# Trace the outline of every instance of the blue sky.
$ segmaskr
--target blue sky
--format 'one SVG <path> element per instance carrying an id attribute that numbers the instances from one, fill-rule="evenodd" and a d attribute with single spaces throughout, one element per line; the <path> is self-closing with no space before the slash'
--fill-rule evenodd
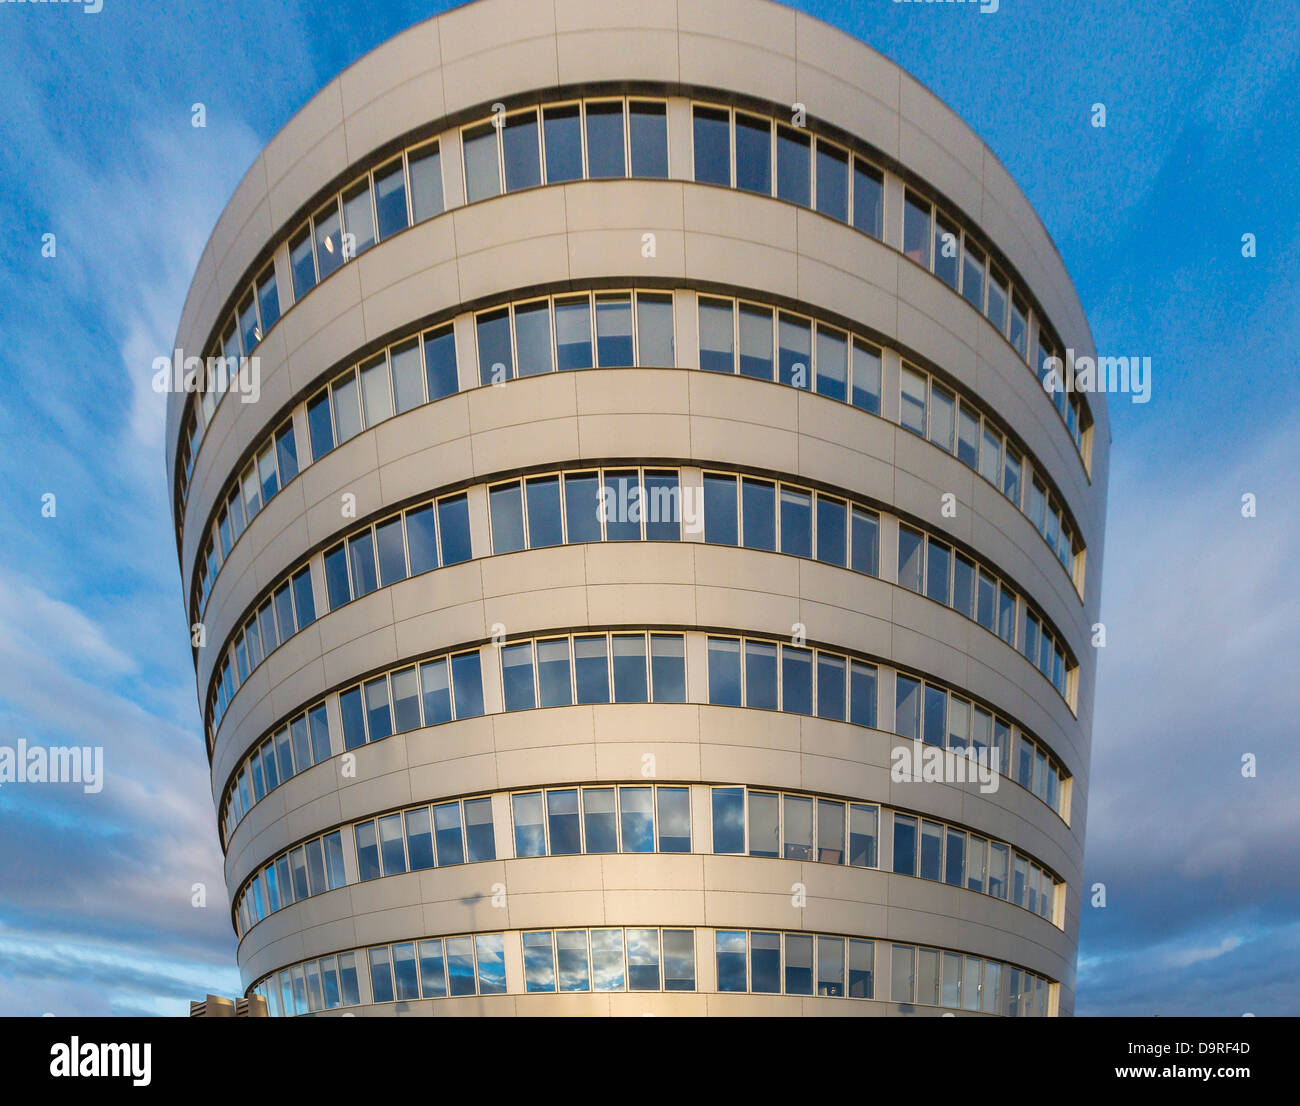
<path id="1" fill-rule="evenodd" d="M 798 5 L 863 39 L 916 75 L 964 118 L 1000 157 L 1042 217 L 1074 279 L 1101 352 L 1150 355 L 1155 393 L 1148 405 L 1112 402 L 1113 445 L 1103 607 L 1109 643 L 1101 656 L 1085 883 L 1106 883 L 1107 907 L 1083 909 L 1078 1014 L 1300 1014 L 1300 741 L 1300 593 L 1293 576 L 1300 539 L 1300 425 L 1297 153 L 1300 39 L 1292 6 L 1263 0 L 1222 5 L 1004 0 L 994 15 L 970 6 L 863 0 Z M 151 359 L 170 350 L 189 276 L 217 216 L 260 147 L 333 75 L 377 44 L 448 5 L 429 2 L 107 0 L 95 16 L 74 5 L 0 5 L 0 487 L 0 743 L 103 744 L 109 781 L 98 796 L 60 787 L 0 787 L 0 1014 L 178 1014 L 192 996 L 239 989 L 163 477 L 162 401 L 149 387 Z M 190 104 L 206 104 L 208 128 L 190 127 Z M 1107 128 L 1089 126 L 1093 103 L 1106 104 Z M 1258 517 L 1240 516 L 1244 492 L 1258 497 Z M 191 906 L 193 884 L 207 884 L 208 908 Z M 1258 257 L 1241 257 L 1242 234 L 1256 235 Z M 41 517 L 42 494 L 57 495 L 57 516 Z M 1242 778 L 1240 757 L 1257 756 L 1258 776 Z M 57 235 L 57 256 L 41 257 L 43 234 Z"/>

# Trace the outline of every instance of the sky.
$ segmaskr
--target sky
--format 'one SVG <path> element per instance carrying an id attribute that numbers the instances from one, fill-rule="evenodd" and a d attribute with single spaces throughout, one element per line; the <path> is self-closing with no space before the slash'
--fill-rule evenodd
<path id="1" fill-rule="evenodd" d="M 1041 217 L 1073 278 L 1100 352 L 1151 357 L 1154 395 L 1143 406 L 1111 396 L 1112 447 L 1102 612 L 1108 639 L 1099 659 L 1076 1013 L 1080 1015 L 1300 1014 L 1300 679 L 1300 593 L 1294 574 L 1300 540 L 1300 284 L 1297 280 L 1300 38 L 1292 5 L 1259 0 L 1216 5 L 1123 0 L 1002 0 L 996 13 L 971 5 L 809 1 L 795 5 L 859 37 L 910 71 L 964 119 L 1003 162 Z M 190 998 L 240 991 L 164 479 L 163 398 L 150 390 L 151 360 L 170 351 L 190 276 L 217 217 L 257 152 L 324 83 L 377 44 L 449 5 L 423 1 L 105 0 L 95 15 L 78 5 L 0 3 L 0 634 L 0 743 L 104 745 L 107 782 L 97 795 L 72 787 L 0 786 L 0 1014 L 183 1014 Z M 207 128 L 191 127 L 193 103 L 206 105 Z M 1095 103 L 1106 105 L 1106 127 L 1091 126 Z M 1244 494 L 1255 496 L 1255 517 L 1242 516 Z"/>

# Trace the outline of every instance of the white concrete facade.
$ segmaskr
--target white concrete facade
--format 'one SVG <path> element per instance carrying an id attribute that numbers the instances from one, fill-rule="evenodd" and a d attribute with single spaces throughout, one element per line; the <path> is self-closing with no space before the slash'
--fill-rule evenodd
<path id="1" fill-rule="evenodd" d="M 429 324 L 454 324 L 462 391 L 378 423 L 302 469 L 249 524 L 220 569 L 202 614 L 208 646 L 195 652 L 197 693 L 205 712 L 221 650 L 284 574 L 311 561 L 318 617 L 249 673 L 208 741 L 218 810 L 244 757 L 292 715 L 362 677 L 456 649 L 481 650 L 487 707 L 483 716 L 400 733 L 355 750 L 355 775 L 341 773 L 339 754 L 287 780 L 255 804 L 224 841 L 231 897 L 261 864 L 309 837 L 421 802 L 556 786 L 643 781 L 644 756 L 654 756 L 654 781 L 691 787 L 691 853 L 514 857 L 508 801 L 493 799 L 498 860 L 359 881 L 273 912 L 242 934 L 238 958 L 246 987 L 305 959 L 424 937 L 503 932 L 507 994 L 362 1004 L 358 1014 L 942 1014 L 939 1007 L 890 1000 L 890 943 L 918 944 L 1016 965 L 1052 982 L 1054 1014 L 1072 1014 L 1087 800 L 1109 446 L 1106 406 L 1094 395 L 1088 466 L 1024 360 L 962 297 L 901 254 L 903 182 L 929 195 L 983 238 L 1067 346 L 1095 355 L 1087 321 L 1052 241 L 1007 172 L 962 121 L 912 78 L 859 41 L 768 0 L 480 0 L 415 26 L 361 59 L 317 94 L 268 145 L 238 187 L 200 259 L 177 333 L 178 348 L 206 351 L 254 276 L 274 264 L 284 313 L 260 343 L 261 400 L 222 402 L 203 434 L 177 528 L 187 608 L 204 538 L 232 477 L 286 417 L 305 435 L 304 403 L 340 369 Z M 788 555 L 693 542 L 571 545 L 491 556 L 484 485 L 515 474 L 627 463 L 764 474 L 875 506 L 882 516 L 880 578 Z M 711 853 L 707 799 L 710 785 L 741 785 L 883 804 L 1011 843 L 1065 883 L 1057 925 L 989 895 L 890 871 L 884 827 L 877 869 Z M 669 179 L 576 180 L 466 204 L 458 128 L 492 112 L 622 89 L 667 101 Z M 786 201 L 693 182 L 690 102 L 740 105 L 781 118 L 805 104 L 810 132 L 860 144 L 886 171 L 884 241 Z M 677 367 L 563 371 L 479 388 L 472 311 L 532 295 L 595 287 L 672 291 Z M 893 669 L 927 676 L 1011 720 L 1047 747 L 1069 777 L 1067 819 L 1009 779 L 991 796 L 969 786 L 891 781 Z M 876 341 L 884 349 L 881 416 L 775 383 L 699 371 L 695 302 L 700 291 L 789 307 Z M 669 629 L 686 635 L 686 702 L 574 706 L 505 713 L 492 638 L 501 626 L 509 638 L 619 628 Z M 878 728 L 708 703 L 704 637 L 711 631 L 787 640 L 799 623 L 811 643 L 880 665 Z M 1087 552 L 1081 595 L 1026 515 L 964 463 L 898 425 L 900 356 L 972 397 L 1018 441 L 1072 516 Z M 324 197 L 418 140 L 438 137 L 446 211 L 382 241 L 292 302 L 287 239 Z M 1018 652 L 972 620 L 897 585 L 897 517 L 944 537 L 1003 574 L 1052 624 L 1078 665 L 1071 704 Z M 672 926 L 696 931 L 694 993 L 525 994 L 519 932 L 597 926 Z M 327 611 L 321 552 L 369 519 L 458 488 L 469 490 L 474 556 Z M 875 941 L 875 998 L 866 1000 L 718 992 L 714 931 L 740 928 L 841 935 Z M 174 487 L 185 396 L 170 397 L 167 426 L 169 488 Z M 356 496 L 356 517 L 340 516 L 343 494 Z M 655 235 L 656 256 L 643 257 L 643 234 Z"/>

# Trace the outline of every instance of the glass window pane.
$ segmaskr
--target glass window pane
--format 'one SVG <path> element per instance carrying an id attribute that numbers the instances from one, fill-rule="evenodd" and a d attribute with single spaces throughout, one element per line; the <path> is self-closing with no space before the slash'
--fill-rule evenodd
<path id="1" fill-rule="evenodd" d="M 922 821 L 920 874 L 922 878 L 937 881 L 941 878 L 941 863 L 943 840 L 943 827 L 935 822 Z"/>
<path id="2" fill-rule="evenodd" d="M 664 929 L 663 937 L 664 990 L 669 991 L 695 991 L 694 943 L 694 930 Z"/>
<path id="3" fill-rule="evenodd" d="M 625 176 L 623 105 L 621 101 L 586 103 L 586 128 L 588 175 L 593 179 Z"/>
<path id="4" fill-rule="evenodd" d="M 780 492 L 780 521 L 781 553 L 803 557 L 812 557 L 812 524 L 811 495 L 783 486 Z"/>
<path id="5" fill-rule="evenodd" d="M 344 226 L 348 237 L 345 241 L 347 256 L 344 260 L 350 260 L 360 255 L 375 244 L 375 228 L 369 183 L 366 183 L 343 195 Z"/>
<path id="6" fill-rule="evenodd" d="M 957 452 L 958 459 L 972 469 L 976 468 L 978 452 L 980 428 L 978 416 L 964 401 L 961 405 L 958 417 Z"/>
<path id="7" fill-rule="evenodd" d="M 319 278 L 323 280 L 339 268 L 344 261 L 342 243 L 340 234 L 341 228 L 337 200 L 332 199 L 329 203 L 314 215 L 312 220 Z"/>
<path id="8" fill-rule="evenodd" d="M 462 719 L 481 716 L 484 712 L 480 659 L 477 650 L 452 656 L 452 676 L 456 717 Z"/>
<path id="9" fill-rule="evenodd" d="M 654 851 L 653 800 L 652 788 L 648 787 L 619 787 L 620 822 L 622 851 L 629 853 L 645 853 Z"/>
<path id="10" fill-rule="evenodd" d="M 951 561 L 951 551 L 949 547 L 930 539 L 928 546 L 926 577 L 926 596 L 945 605 L 949 602 L 949 572 Z"/>
<path id="11" fill-rule="evenodd" d="M 810 798 L 788 795 L 783 795 L 784 855 L 785 859 L 804 860 L 813 860 L 812 830 L 813 826 L 813 802 Z"/>
<path id="12" fill-rule="evenodd" d="M 508 192 L 540 185 L 541 175 L 538 119 L 536 108 L 507 117 L 502 131 L 506 186 Z"/>
<path id="13" fill-rule="evenodd" d="M 376 542 L 381 582 L 384 587 L 405 579 L 407 575 L 406 558 L 403 527 L 401 515 L 376 525 Z"/>
<path id="14" fill-rule="evenodd" d="M 906 429 L 920 436 L 926 436 L 926 377 L 904 366 L 901 371 L 901 425 Z"/>
<path id="15" fill-rule="evenodd" d="M 947 832 L 944 861 L 944 882 L 954 886 L 963 886 L 965 867 L 966 835 L 959 831 L 949 828 Z"/>
<path id="16" fill-rule="evenodd" d="M 402 819 L 400 815 L 394 814 L 378 819 L 379 841 L 379 848 L 382 861 L 384 876 L 406 873 L 405 848 L 402 827 Z"/>
<path id="17" fill-rule="evenodd" d="M 903 232 L 903 251 L 905 256 L 926 268 L 930 269 L 930 204 L 908 190 L 905 194 Z"/>
<path id="18" fill-rule="evenodd" d="M 747 953 L 746 933 L 742 931 L 732 931 L 718 930 L 715 937 L 718 988 L 720 992 L 746 992 L 748 988 L 746 967 Z"/>
<path id="19" fill-rule="evenodd" d="M 375 590 L 378 583 L 372 535 L 369 530 L 349 540 L 348 548 L 354 598 L 359 598 Z"/>
<path id="20" fill-rule="evenodd" d="M 394 398 L 396 413 L 403 413 L 424 403 L 424 382 L 422 376 L 419 342 L 414 339 L 394 349 L 391 354 L 391 367 Z"/>
<path id="21" fill-rule="evenodd" d="M 743 543 L 746 548 L 774 551 L 776 547 L 776 490 L 775 485 L 762 481 L 742 479 L 742 533 Z"/>
<path id="22" fill-rule="evenodd" d="M 700 364 L 702 370 L 729 373 L 735 372 L 733 321 L 733 306 L 731 301 L 710 300 L 701 297 L 699 302 Z"/>
<path id="23" fill-rule="evenodd" d="M 497 485 L 489 489 L 489 500 L 493 539 L 493 551 L 497 554 L 509 553 L 524 549 L 526 544 L 524 527 L 522 490 L 518 480 L 505 484 Z"/>
<path id="24" fill-rule="evenodd" d="M 848 399 L 848 344 L 846 335 L 817 325 L 816 373 L 816 389 L 818 393 L 840 401 Z"/>
<path id="25" fill-rule="evenodd" d="M 556 475 L 527 480 L 525 485 L 528 521 L 528 544 L 531 549 L 562 544 L 563 536 L 560 497 L 560 477 Z"/>
<path id="26" fill-rule="evenodd" d="M 474 994 L 476 990 L 474 954 L 474 939 L 469 937 L 446 938 L 445 945 L 450 994 L 454 997 Z"/>
<path id="27" fill-rule="evenodd" d="M 390 949 L 386 947 L 369 949 L 369 958 L 372 998 L 375 1003 L 391 1002 L 394 998 L 392 973 L 391 973 Z"/>
<path id="28" fill-rule="evenodd" d="M 979 312 L 984 310 L 984 283 L 985 255 L 968 237 L 964 244 L 963 259 L 962 294 Z"/>
<path id="29" fill-rule="evenodd" d="M 878 862 L 878 830 L 879 808 L 862 804 L 852 804 L 850 808 L 849 835 L 849 851 L 848 862 L 851 866 L 866 867 L 876 867 Z"/>
<path id="30" fill-rule="evenodd" d="M 541 791 L 512 795 L 512 804 L 515 833 L 515 856 L 520 857 L 534 857 L 546 855 L 546 842 L 542 811 L 542 796 Z"/>
<path id="31" fill-rule="evenodd" d="M 955 291 L 958 287 L 959 275 L 958 263 L 959 259 L 961 233 L 957 225 L 942 214 L 936 213 L 934 233 L 934 273 Z"/>
<path id="32" fill-rule="evenodd" d="M 685 661 L 684 636 L 679 634 L 650 634 L 652 694 L 653 700 L 659 703 L 685 703 Z"/>
<path id="33" fill-rule="evenodd" d="M 467 496 L 463 494 L 438 500 L 438 528 L 441 545 L 441 563 L 445 566 L 470 560 L 471 552 Z"/>
<path id="34" fill-rule="evenodd" d="M 844 938 L 818 936 L 817 941 L 817 994 L 821 996 L 844 997 Z"/>
<path id="35" fill-rule="evenodd" d="M 454 335 L 451 326 L 424 333 L 423 339 L 427 388 L 430 401 L 455 393 L 459 388 Z"/>
<path id="36" fill-rule="evenodd" d="M 725 110 L 696 106 L 693 110 L 693 146 L 694 180 L 698 182 L 731 186 L 731 129 L 729 113 Z"/>
<path id="37" fill-rule="evenodd" d="M 854 661 L 850 666 L 850 721 L 855 724 L 875 728 L 876 724 L 877 668 Z"/>
<path id="38" fill-rule="evenodd" d="M 447 985 L 442 941 L 438 940 L 420 941 L 418 949 L 421 991 L 424 998 L 446 997 Z"/>
<path id="39" fill-rule="evenodd" d="M 819 139 L 817 143 L 816 160 L 816 208 L 820 212 L 843 222 L 848 220 L 848 203 L 849 189 L 847 152 L 828 145 Z"/>
<path id="40" fill-rule="evenodd" d="M 591 936 L 592 989 L 600 992 L 625 990 L 623 930 L 619 929 L 592 929 Z"/>
<path id="41" fill-rule="evenodd" d="M 742 375 L 770 381 L 774 378 L 773 340 L 773 309 L 741 303 L 739 317 L 740 359 L 740 371 Z M 729 364 L 725 371 L 731 371 Z"/>
<path id="42" fill-rule="evenodd" d="M 312 288 L 316 282 L 316 273 L 311 234 L 305 229 L 290 242 L 290 264 L 293 282 L 295 301 L 301 300 Z"/>
<path id="43" fill-rule="evenodd" d="M 406 228 L 408 221 L 404 167 L 400 158 L 375 171 L 376 212 L 380 240 L 386 239 Z"/>
<path id="44" fill-rule="evenodd" d="M 591 989 L 590 968 L 588 956 L 587 935 L 585 929 L 556 932 L 559 990 L 563 992 L 584 992 Z"/>
<path id="45" fill-rule="evenodd" d="M 744 643 L 745 705 L 752 709 L 777 710 L 779 705 L 778 648 L 776 643 L 748 640 Z"/>
<path id="46" fill-rule="evenodd" d="M 577 693 L 578 704 L 605 703 L 610 702 L 607 638 L 603 635 L 574 638 L 574 662 Z"/>
<path id="47" fill-rule="evenodd" d="M 644 634 L 614 634 L 612 638 L 614 685 L 614 700 L 619 703 L 644 703 L 649 701 L 648 695 L 646 657 L 646 642 Z"/>
<path id="48" fill-rule="evenodd" d="M 959 552 L 954 558 L 953 573 L 953 607 L 970 619 L 974 617 L 974 605 L 976 570 L 974 563 Z"/>
<path id="49" fill-rule="evenodd" d="M 630 124 L 631 175 L 635 177 L 668 178 L 666 103 L 631 101 L 629 105 Z"/>
<path id="50" fill-rule="evenodd" d="M 741 693 L 740 640 L 709 637 L 708 642 L 709 704 L 741 706 Z"/>
<path id="51" fill-rule="evenodd" d="M 416 669 L 412 666 L 392 674 L 391 680 L 394 712 L 394 732 L 406 732 L 420 727 L 420 700 Z"/>
<path id="52" fill-rule="evenodd" d="M 589 298 L 584 296 L 576 299 L 555 301 L 555 320 L 557 351 L 557 366 L 561 370 L 592 368 L 591 310 Z"/>
<path id="53" fill-rule="evenodd" d="M 523 377 L 548 373 L 553 370 L 550 304 L 549 300 L 541 300 L 515 307 L 515 331 L 518 360 L 518 376 Z"/>
<path id="54" fill-rule="evenodd" d="M 781 383 L 800 388 L 811 390 L 813 382 L 811 372 L 811 323 L 806 320 L 780 313 L 778 324 L 779 352 L 778 365 L 778 378 Z"/>
<path id="55" fill-rule="evenodd" d="M 461 804 L 454 801 L 433 806 L 433 816 L 438 866 L 443 866 L 463 864 L 465 859 L 461 817 Z"/>
<path id="56" fill-rule="evenodd" d="M 572 855 L 581 852 L 581 832 L 578 810 L 578 793 L 576 789 L 567 789 L 546 792 L 547 814 L 550 848 L 550 855 Z"/>
<path id="57" fill-rule="evenodd" d="M 463 131 L 463 148 L 467 202 L 471 203 L 498 195 L 501 190 L 498 157 L 497 129 L 493 122 L 489 122 Z"/>
<path id="58" fill-rule="evenodd" d="M 980 443 L 979 460 L 979 475 L 997 488 L 998 473 L 1002 471 L 1002 436 L 985 421 L 984 428 L 984 440 Z"/>
<path id="59" fill-rule="evenodd" d="M 629 294 L 615 295 L 596 295 L 596 309 L 597 363 L 602 367 L 619 367 L 634 365 L 631 298 Z"/>
<path id="60" fill-rule="evenodd" d="M 564 474 L 565 516 L 568 543 L 602 541 L 601 517 L 601 491 L 598 476 L 593 474 Z"/>
<path id="61" fill-rule="evenodd" d="M 405 513 L 405 527 L 411 575 L 417 575 L 437 567 L 437 544 L 433 505 L 426 505 Z"/>
<path id="62" fill-rule="evenodd" d="M 851 513 L 851 556 L 850 567 L 855 571 L 874 576 L 878 575 L 879 541 L 879 521 L 876 515 L 863 511 L 855 507 Z"/>
<path id="63" fill-rule="evenodd" d="M 532 646 L 531 641 L 501 647 L 505 709 L 509 711 L 531 709 L 536 706 Z"/>
<path id="64" fill-rule="evenodd" d="M 659 940 L 659 930 L 630 928 L 626 930 L 628 986 L 628 991 L 658 991 L 661 987 Z"/>
<path id="65" fill-rule="evenodd" d="M 948 696 L 946 691 L 928 684 L 924 687 L 924 743 L 944 748 L 947 729 L 947 710 Z"/>
<path id="66" fill-rule="evenodd" d="M 503 309 L 476 316 L 476 328 L 480 374 L 480 383 L 485 386 L 504 382 L 514 377 L 511 344 L 509 310 Z"/>
<path id="67" fill-rule="evenodd" d="M 749 855 L 758 857 L 775 858 L 781 856 L 779 794 L 751 790 L 748 794 Z"/>
<path id="68" fill-rule="evenodd" d="M 880 414 L 881 378 L 881 361 L 879 351 L 855 339 L 853 343 L 852 386 L 851 402 L 856 406 L 873 414 Z"/>
<path id="69" fill-rule="evenodd" d="M 671 853 L 689 853 L 691 848 L 690 809 L 690 790 L 685 787 L 659 787 L 655 790 L 658 809 L 658 847 L 660 852 Z"/>
<path id="70" fill-rule="evenodd" d="M 779 198 L 807 207 L 811 207 L 811 162 L 810 158 L 811 140 L 807 134 L 789 127 L 777 125 L 777 194 Z"/>
<path id="71" fill-rule="evenodd" d="M 434 661 L 422 663 L 419 667 L 425 725 L 429 726 L 452 720 L 450 688 L 448 678 L 447 660 L 443 658 Z"/>
<path id="72" fill-rule="evenodd" d="M 843 803 L 822 799 L 817 801 L 817 861 L 823 863 L 842 864 L 844 861 L 845 807 Z"/>
<path id="73" fill-rule="evenodd" d="M 895 814 L 893 818 L 893 872 L 911 876 L 916 874 L 916 860 L 917 826 L 916 819 Z"/>
<path id="74" fill-rule="evenodd" d="M 570 678 L 570 644 L 568 637 L 537 642 L 538 679 L 540 703 L 541 707 L 572 705 L 572 692 Z"/>
<path id="75" fill-rule="evenodd" d="M 439 146 L 435 143 L 410 152 L 408 161 L 411 189 L 411 202 L 414 221 L 418 223 L 444 211 L 443 190 Z"/>
<path id="76" fill-rule="evenodd" d="M 929 435 L 931 442 L 952 453 L 954 446 L 955 416 L 955 398 L 951 392 L 936 384 L 932 384 L 930 398 Z"/>
<path id="77" fill-rule="evenodd" d="M 615 790 L 611 788 L 584 788 L 582 792 L 583 824 L 585 835 L 585 852 L 593 854 L 614 853 L 618 851 L 618 843 Z"/>
<path id="78" fill-rule="evenodd" d="M 846 678 L 846 663 L 845 658 L 818 652 L 817 657 L 817 713 L 819 717 L 841 721 L 845 720 Z"/>
<path id="79" fill-rule="evenodd" d="M 706 543 L 734 546 L 738 544 L 739 534 L 737 503 L 737 481 L 735 476 L 705 474 L 703 479 L 704 495 L 704 539 Z"/>
<path id="80" fill-rule="evenodd" d="M 781 964 L 780 933 L 753 932 L 750 936 L 750 962 L 751 992 L 756 993 L 781 993 Z"/>
<path id="81" fill-rule="evenodd" d="M 736 165 L 736 188 L 767 195 L 771 195 L 771 171 L 772 149 L 771 124 L 768 119 L 737 113 L 735 119 Z"/>
<path id="82" fill-rule="evenodd" d="M 642 536 L 642 519 L 643 507 L 639 474 L 634 470 L 628 471 L 606 470 L 604 476 L 602 514 L 605 525 L 606 540 L 615 541 L 640 540 Z"/>
<path id="83" fill-rule="evenodd" d="M 895 731 L 898 735 L 920 741 L 921 733 L 921 683 L 900 673 L 896 677 L 896 714 Z"/>
<path id="84" fill-rule="evenodd" d="M 637 325 L 638 363 L 642 366 L 672 366 L 676 364 L 674 337 L 673 302 L 671 294 L 646 294 L 637 294 Z"/>
<path id="85" fill-rule="evenodd" d="M 541 932 L 525 932 L 522 936 L 522 941 L 525 975 L 525 990 L 529 993 L 553 993 L 556 989 L 556 978 L 554 956 L 554 940 L 553 933 L 549 931 Z"/>
<path id="86" fill-rule="evenodd" d="M 809 935 L 786 933 L 785 938 L 785 993 L 793 995 L 811 995 L 813 991 L 813 938 Z"/>
<path id="87" fill-rule="evenodd" d="M 552 184 L 583 178 L 580 105 L 576 103 L 543 109 L 543 120 L 547 181 Z"/>
<path id="88" fill-rule="evenodd" d="M 924 535 L 905 526 L 899 526 L 898 574 L 898 584 L 918 593 L 922 593 L 922 572 L 924 556 Z"/>
<path id="89" fill-rule="evenodd" d="M 504 994 L 506 990 L 503 938 L 500 934 L 479 936 L 474 939 L 477 956 L 479 989 L 480 994 Z"/>
<path id="90" fill-rule="evenodd" d="M 714 854 L 741 854 L 745 852 L 744 789 L 736 787 L 714 787 L 712 791 L 712 841 Z"/>
<path id="91" fill-rule="evenodd" d="M 405 825 L 410 867 L 412 871 L 425 870 L 435 866 L 432 828 L 429 810 L 426 806 L 415 810 L 405 811 Z"/>
<path id="92" fill-rule="evenodd" d="M 854 158 L 853 198 L 853 224 L 857 229 L 878 239 L 882 238 L 883 220 L 883 175 L 863 161 Z"/>

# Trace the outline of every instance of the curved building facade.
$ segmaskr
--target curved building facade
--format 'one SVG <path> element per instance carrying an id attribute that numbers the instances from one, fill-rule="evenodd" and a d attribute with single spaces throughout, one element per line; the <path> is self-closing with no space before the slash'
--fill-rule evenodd
<path id="1" fill-rule="evenodd" d="M 1045 360 L 1067 348 L 1094 355 L 1086 319 L 1049 236 L 1003 167 L 955 115 L 906 73 L 848 35 L 766 0 L 479 1 L 412 27 L 333 79 L 266 147 L 237 189 L 202 255 L 180 323 L 166 442 L 179 557 L 242 981 L 278 1014 L 797 1014 L 1058 1016 L 1073 1012 L 1104 516 L 1109 428 L 1100 397 L 1050 394 L 1039 384 Z"/>

